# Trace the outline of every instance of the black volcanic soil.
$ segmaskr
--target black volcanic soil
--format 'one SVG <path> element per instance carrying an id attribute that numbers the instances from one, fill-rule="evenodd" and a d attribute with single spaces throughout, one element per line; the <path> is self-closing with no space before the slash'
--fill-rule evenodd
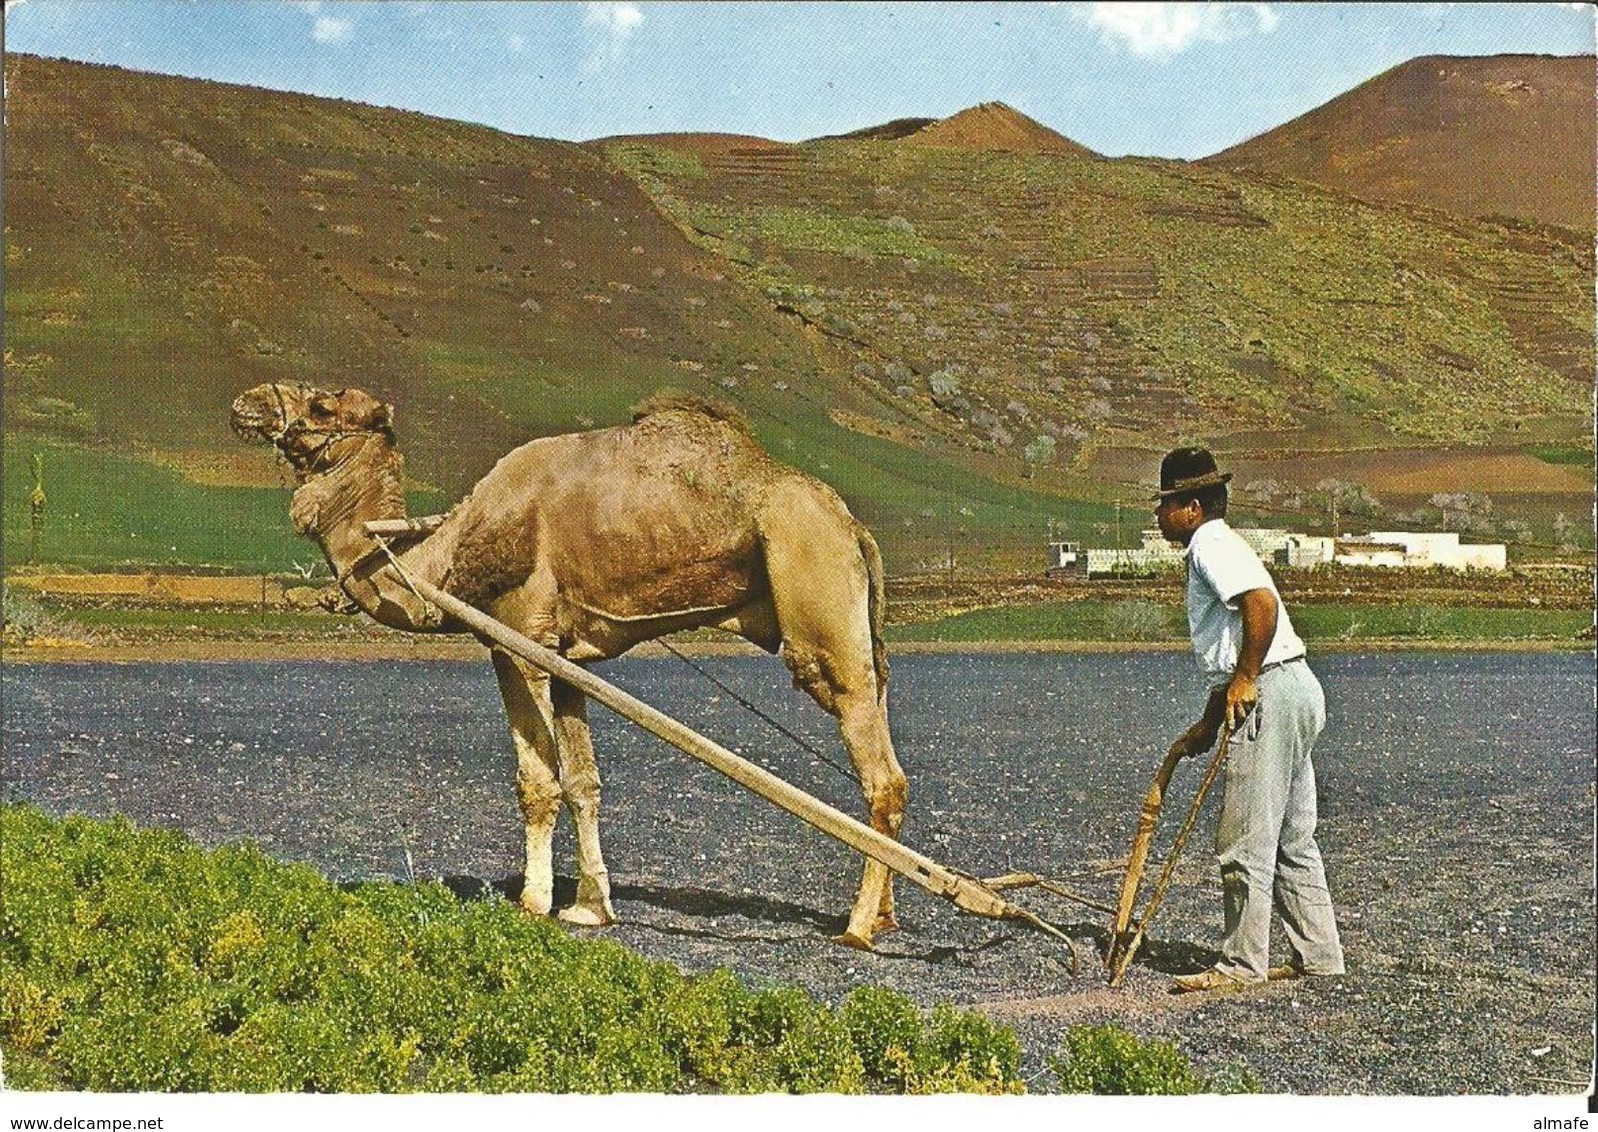
<path id="1" fill-rule="evenodd" d="M 901 881 L 901 927 L 868 955 L 832 945 L 859 874 L 851 854 L 601 711 L 592 713 L 606 786 L 604 834 L 620 923 L 605 934 L 645 954 L 695 971 L 727 966 L 754 983 L 797 983 L 831 1002 L 863 982 L 890 986 L 927 1005 L 945 1001 L 979 1007 L 1018 1029 L 1032 1091 L 1053 1088 L 1046 1061 L 1071 1023 L 1107 1022 L 1174 1041 L 1207 1072 L 1247 1066 L 1269 1091 L 1304 1093 L 1574 1093 L 1587 1089 L 1594 987 L 1591 656 L 1405 653 L 1321 656 L 1333 719 L 1320 745 L 1321 841 L 1343 928 L 1351 974 L 1217 997 L 1171 997 L 1170 974 L 1208 963 L 1221 916 L 1205 815 L 1152 931 L 1152 945 L 1119 992 L 1105 990 L 1095 954 L 1106 916 L 1046 895 L 1017 894 L 1072 935 L 1084 965 L 1073 978 L 1061 946 L 1024 927 L 974 918 Z M 340 879 L 396 878 L 443 877 L 464 898 L 513 893 L 522 867 L 508 747 L 487 664 L 477 661 L 11 665 L 6 666 L 4 791 L 58 812 L 112 813 L 185 830 L 207 844 L 250 837 L 281 859 L 309 860 Z M 1193 706 L 1190 660 L 1178 654 L 1017 654 L 896 657 L 893 698 L 895 739 L 912 786 L 906 840 L 938 860 L 983 877 L 1023 869 L 1048 873 L 1101 900 L 1111 899 L 1138 802 L 1158 754 Z M 861 812 L 857 789 L 846 776 L 782 738 L 674 659 L 605 665 L 613 680 L 848 812 Z M 696 661 L 834 761 L 840 757 L 828 720 L 789 688 L 786 670 L 767 657 L 716 657 Z M 1157 863 L 1198 775 L 1196 766 L 1179 773 L 1153 859 Z M 569 829 L 557 835 L 558 897 L 572 894 Z"/>

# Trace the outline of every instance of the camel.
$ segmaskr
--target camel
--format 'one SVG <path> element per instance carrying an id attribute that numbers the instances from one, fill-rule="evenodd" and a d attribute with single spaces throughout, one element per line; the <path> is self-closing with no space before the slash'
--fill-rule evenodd
<path id="1" fill-rule="evenodd" d="M 893 748 L 886 714 L 887 660 L 882 638 L 883 572 L 877 544 L 830 487 L 767 456 L 734 409 L 691 398 L 660 396 L 638 407 L 629 425 L 535 439 L 509 453 L 421 540 L 393 551 L 406 573 L 426 580 L 575 662 L 614 658 L 641 642 L 684 629 L 711 626 L 736 633 L 784 660 L 798 686 L 835 718 L 861 783 L 873 828 L 897 837 L 908 788 Z M 329 392 L 298 385 L 264 384 L 242 393 L 232 405 L 231 427 L 245 439 L 272 443 L 296 474 L 290 521 L 319 545 L 347 600 L 385 626 L 421 634 L 469 631 L 410 591 L 364 525 L 370 520 L 406 518 L 392 407 L 356 388 Z M 576 829 L 577 895 L 557 916 L 576 925 L 600 926 L 616 922 L 599 835 L 600 786 L 583 694 L 497 647 L 491 654 L 516 754 L 516 790 L 525 825 L 526 869 L 520 904 L 530 913 L 547 915 L 553 903 L 552 835 L 563 802 Z M 869 950 L 875 933 L 895 926 L 891 876 L 884 865 L 869 860 L 840 943 Z"/>

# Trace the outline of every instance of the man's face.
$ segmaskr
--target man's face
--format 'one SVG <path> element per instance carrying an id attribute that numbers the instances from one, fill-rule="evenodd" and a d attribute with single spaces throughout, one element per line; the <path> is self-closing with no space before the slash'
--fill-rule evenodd
<path id="1" fill-rule="evenodd" d="M 1170 497 L 1159 500 L 1156 506 L 1155 514 L 1161 535 L 1168 541 L 1186 547 L 1203 520 L 1202 508 L 1196 500 L 1191 499 L 1180 503 Z"/>

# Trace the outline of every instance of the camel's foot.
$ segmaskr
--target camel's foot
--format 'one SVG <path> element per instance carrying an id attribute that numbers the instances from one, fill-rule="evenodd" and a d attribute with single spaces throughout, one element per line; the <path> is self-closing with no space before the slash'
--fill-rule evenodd
<path id="1" fill-rule="evenodd" d="M 598 907 L 580 904 L 576 904 L 562 909 L 556 915 L 563 922 L 579 926 L 592 927 L 601 927 L 616 923 L 618 919 L 608 907 Z"/>
<path id="2" fill-rule="evenodd" d="M 525 912 L 535 916 L 548 916 L 552 909 L 552 898 L 547 895 L 541 896 L 524 891 L 518 901 L 519 905 Z"/>
<path id="3" fill-rule="evenodd" d="M 871 939 L 846 929 L 843 933 L 831 937 L 831 941 L 861 951 L 872 951 L 873 947 Z"/>
<path id="4" fill-rule="evenodd" d="M 879 915 L 873 926 L 873 935 L 899 930 L 899 924 L 895 915 L 891 913 Z"/>

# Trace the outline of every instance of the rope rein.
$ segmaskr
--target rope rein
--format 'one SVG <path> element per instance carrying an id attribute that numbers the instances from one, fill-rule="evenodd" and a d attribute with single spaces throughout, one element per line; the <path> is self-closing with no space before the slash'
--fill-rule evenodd
<path id="1" fill-rule="evenodd" d="M 739 694 L 707 670 L 699 665 L 664 638 L 660 638 L 656 641 L 668 652 L 796 745 L 831 768 L 851 783 L 858 783 L 857 777 L 803 738 L 766 713 L 759 707 Z"/>

